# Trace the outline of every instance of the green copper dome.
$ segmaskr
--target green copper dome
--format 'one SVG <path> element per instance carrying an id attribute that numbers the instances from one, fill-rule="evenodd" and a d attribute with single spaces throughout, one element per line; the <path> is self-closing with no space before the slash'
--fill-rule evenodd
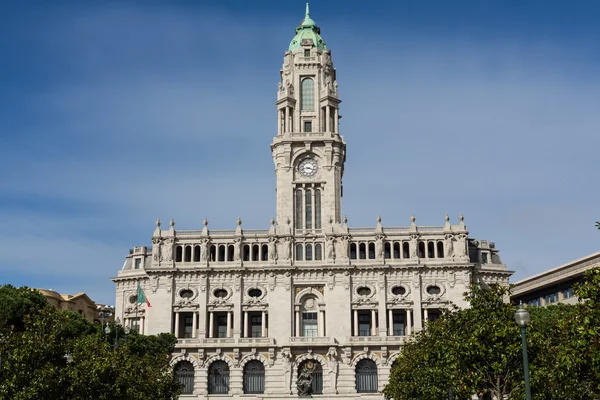
<path id="1" fill-rule="evenodd" d="M 295 29 L 296 35 L 292 40 L 289 46 L 289 50 L 292 51 L 302 46 L 302 41 L 306 39 L 311 39 L 314 47 L 321 49 L 326 49 L 326 45 L 325 41 L 321 38 L 320 33 L 320 29 L 310 17 L 309 8 L 308 2 L 306 5 L 306 13 L 305 17 L 299 26 Z"/>

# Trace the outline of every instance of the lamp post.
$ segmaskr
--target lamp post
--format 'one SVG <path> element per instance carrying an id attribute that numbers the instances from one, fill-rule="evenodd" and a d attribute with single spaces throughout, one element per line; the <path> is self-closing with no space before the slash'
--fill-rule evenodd
<path id="1" fill-rule="evenodd" d="M 117 317 L 115 321 L 115 329 L 116 337 L 114 347 L 116 349 L 120 348 L 119 347 L 119 335 L 120 319 Z"/>
<path id="2" fill-rule="evenodd" d="M 527 311 L 522 303 L 519 306 L 519 307 L 515 313 L 515 320 L 517 324 L 521 329 L 522 345 L 522 349 L 524 368 L 525 386 L 526 396 L 526 400 L 531 400 L 531 392 L 529 374 L 528 356 L 527 352 L 526 329 L 530 322 L 530 315 Z"/>

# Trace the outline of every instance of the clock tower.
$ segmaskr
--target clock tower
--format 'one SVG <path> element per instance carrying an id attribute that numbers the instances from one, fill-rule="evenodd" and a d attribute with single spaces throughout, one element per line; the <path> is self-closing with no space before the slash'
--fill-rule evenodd
<path id="1" fill-rule="evenodd" d="M 276 102 L 278 130 L 271 146 L 277 181 L 277 220 L 279 227 L 289 226 L 294 235 L 328 233 L 341 222 L 342 179 L 344 166 L 346 145 L 339 133 L 339 103 L 336 74 L 329 49 L 320 34 L 320 29 L 311 18 L 307 4 L 305 17 L 295 31 L 295 35 L 285 53 Z"/>

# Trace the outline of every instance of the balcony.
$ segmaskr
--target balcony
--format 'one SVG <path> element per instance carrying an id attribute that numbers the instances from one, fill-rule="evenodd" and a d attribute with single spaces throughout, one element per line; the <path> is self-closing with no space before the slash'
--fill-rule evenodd
<path id="1" fill-rule="evenodd" d="M 352 337 L 347 337 L 347 342 L 352 343 L 380 343 L 385 339 L 379 336 L 350 336 Z"/>
<path id="2" fill-rule="evenodd" d="M 246 338 L 233 338 L 180 338 L 177 343 L 177 347 L 229 347 L 238 345 L 242 346 L 253 345 L 259 345 L 257 346 L 265 345 L 267 346 L 274 345 L 274 339 L 268 337 Z"/>
<path id="3" fill-rule="evenodd" d="M 290 337 L 289 340 L 290 345 L 331 345 L 335 344 L 335 339 L 328 337 L 310 336 L 300 337 Z"/>

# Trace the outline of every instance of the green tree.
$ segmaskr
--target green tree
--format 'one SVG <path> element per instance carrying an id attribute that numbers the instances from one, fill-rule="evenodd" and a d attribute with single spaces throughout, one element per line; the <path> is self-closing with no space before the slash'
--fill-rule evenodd
<path id="1" fill-rule="evenodd" d="M 177 340 L 171 335 L 146 336 L 131 333 L 126 337 L 122 328 L 113 326 L 111 336 L 106 340 L 99 325 L 92 324 L 76 313 L 56 310 L 47 304 L 43 295 L 26 288 L 17 289 L 11 286 L 0 286 L 0 339 L 0 355 L 3 361 L 0 371 L 0 399 L 20 400 L 47 399 L 175 399 L 180 392 L 180 387 L 169 365 L 170 356 Z M 119 329 L 119 346 L 114 346 L 116 329 Z"/>

